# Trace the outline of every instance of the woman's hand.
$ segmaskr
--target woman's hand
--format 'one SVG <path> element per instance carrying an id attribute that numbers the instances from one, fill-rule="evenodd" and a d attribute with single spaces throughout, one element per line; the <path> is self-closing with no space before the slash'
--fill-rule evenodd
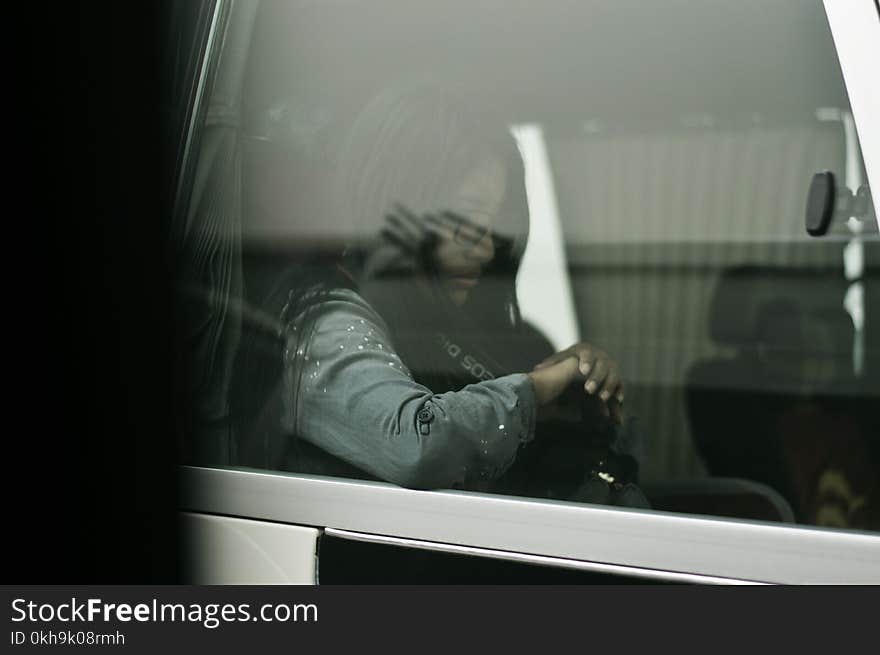
<path id="1" fill-rule="evenodd" d="M 434 216 L 427 214 L 419 216 L 400 204 L 395 204 L 393 211 L 387 214 L 379 235 L 386 246 L 382 252 L 383 256 L 379 262 L 373 262 L 375 269 L 370 272 L 378 276 L 410 278 L 412 275 L 428 273 L 433 267 L 433 254 L 439 239 L 438 221 Z"/>
<path id="2" fill-rule="evenodd" d="M 534 385 L 537 401 L 540 406 L 548 404 L 560 396 L 579 375 L 578 362 L 575 358 L 569 357 L 560 361 L 549 363 L 542 362 L 542 366 L 527 374 Z"/>
<path id="3" fill-rule="evenodd" d="M 527 374 L 534 385 L 537 400 L 543 414 L 544 418 L 571 418 L 571 408 L 567 410 L 550 404 L 570 388 L 571 383 L 575 380 L 583 379 L 579 364 L 579 360 L 573 356 L 569 356 L 563 360 L 552 363 L 542 362 L 540 367 Z M 606 402 L 593 395 L 588 399 L 594 401 L 591 405 L 599 416 L 611 420 L 617 424 L 622 424 L 624 420 L 624 413 L 621 399 L 623 396 L 622 391 L 618 395 L 609 397 Z"/>
<path id="4" fill-rule="evenodd" d="M 573 380 L 578 373 L 584 378 L 584 390 L 591 395 L 597 394 L 600 399 L 607 403 L 613 398 L 616 406 L 624 401 L 624 386 L 617 363 L 604 351 L 586 342 L 580 342 L 547 358 L 536 365 L 531 375 L 549 369 L 556 369 L 559 365 L 568 362 L 565 372 L 574 367 L 574 372 L 566 381 L 566 385 Z M 548 377 L 554 379 L 559 378 L 562 370 L 561 368 Z M 560 391 L 553 398 L 559 395 Z"/>

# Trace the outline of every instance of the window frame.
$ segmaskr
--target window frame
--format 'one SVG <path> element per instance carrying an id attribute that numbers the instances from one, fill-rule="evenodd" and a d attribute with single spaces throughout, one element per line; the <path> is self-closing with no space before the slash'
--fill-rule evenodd
<path id="1" fill-rule="evenodd" d="M 442 544 L 542 556 L 562 567 L 574 560 L 669 574 L 669 580 L 682 573 L 729 580 L 794 584 L 833 584 L 880 583 L 880 534 L 641 510 L 628 510 L 567 502 L 453 491 L 426 491 L 401 488 L 391 484 L 245 469 L 182 468 L 183 510 L 429 542 L 442 549 Z"/>
<path id="2" fill-rule="evenodd" d="M 874 191 L 874 204 L 876 209 L 876 190 L 880 190 L 880 122 L 877 118 L 880 114 L 880 86 L 876 79 L 876 62 L 880 60 L 880 4 L 875 0 L 863 0 L 856 2 L 845 0 L 823 0 L 825 10 L 849 98 L 869 185 Z M 875 218 L 880 229 L 880 212 L 876 212 Z"/>
<path id="3" fill-rule="evenodd" d="M 223 469 L 182 466 L 180 510 L 315 527 L 337 536 L 490 557 L 514 559 L 547 565 L 610 572 L 678 582 L 726 583 L 751 582 L 826 584 L 880 583 L 880 534 L 651 511 L 629 510 L 545 500 L 449 491 L 418 491 L 379 483 L 239 468 Z M 873 77 L 872 61 L 880 61 L 880 10 L 874 0 L 823 0 L 856 124 L 868 178 L 873 189 L 880 189 L 880 88 Z M 206 105 L 205 89 L 213 76 L 233 0 L 216 0 L 191 109 L 177 195 L 177 208 L 191 180 L 191 165 L 198 142 L 198 126 Z"/>
<path id="4" fill-rule="evenodd" d="M 213 83 L 216 72 L 223 43 L 223 36 L 231 11 L 233 0 L 206 0 L 214 5 L 203 9 L 199 18 L 201 31 L 198 37 L 201 47 L 195 54 L 199 61 L 194 62 L 196 72 L 192 79 L 192 83 L 186 91 L 189 101 L 186 107 L 186 114 L 182 119 L 186 127 L 179 144 L 175 166 L 176 175 L 173 205 L 174 216 L 183 216 L 188 208 L 189 192 L 192 188 L 202 128 L 207 110 L 208 90 Z"/>

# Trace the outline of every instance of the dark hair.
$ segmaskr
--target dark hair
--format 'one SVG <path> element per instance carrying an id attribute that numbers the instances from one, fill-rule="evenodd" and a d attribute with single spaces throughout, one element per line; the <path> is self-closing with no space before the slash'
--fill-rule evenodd
<path id="1" fill-rule="evenodd" d="M 388 90 L 371 100 L 355 119 L 336 155 L 331 211 L 349 218 L 353 233 L 344 250 L 333 258 L 295 263 L 283 274 L 261 303 L 262 309 L 280 318 L 280 331 L 246 330 L 239 354 L 230 402 L 240 439 L 240 451 L 258 454 L 244 457 L 247 464 L 276 467 L 291 435 L 280 434 L 282 380 L 284 357 L 295 358 L 311 337 L 311 317 L 329 291 L 342 287 L 352 288 L 362 295 L 388 324 L 394 346 L 416 380 L 437 393 L 457 389 L 474 380 L 463 376 L 460 368 L 450 366 L 434 335 L 443 333 L 467 344 L 491 365 L 496 376 L 517 370 L 516 347 L 503 339 L 504 333 L 514 333 L 521 325 L 514 283 L 528 235 L 528 215 L 522 162 L 513 137 L 502 122 L 480 114 L 445 92 L 423 84 Z M 428 295 L 411 277 L 378 278 L 381 271 L 370 263 L 382 247 L 381 231 L 387 215 L 397 203 L 417 213 L 441 211 L 468 174 L 490 156 L 503 160 L 507 176 L 506 192 L 495 233 L 495 256 L 483 271 L 483 278 L 462 308 L 452 305 L 434 285 Z M 282 331 L 296 319 L 298 338 L 291 341 Z"/>

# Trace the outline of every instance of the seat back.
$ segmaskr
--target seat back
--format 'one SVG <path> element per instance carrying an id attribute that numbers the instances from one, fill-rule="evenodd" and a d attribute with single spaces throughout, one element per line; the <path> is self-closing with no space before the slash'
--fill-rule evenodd
<path id="1" fill-rule="evenodd" d="M 804 272 L 796 270 L 746 266 L 728 269 L 720 277 L 711 306 L 709 322 L 710 337 L 722 354 L 695 363 L 688 372 L 685 388 L 687 412 L 695 445 L 711 475 L 742 478 L 771 486 L 798 508 L 798 495 L 791 476 L 784 418 L 807 403 L 831 410 L 835 395 L 842 396 L 853 386 L 852 363 L 853 324 L 843 305 L 846 281 L 829 271 Z"/>

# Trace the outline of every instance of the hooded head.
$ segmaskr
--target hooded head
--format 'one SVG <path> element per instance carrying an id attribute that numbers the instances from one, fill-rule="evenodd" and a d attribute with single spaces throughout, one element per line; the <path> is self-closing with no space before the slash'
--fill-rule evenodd
<path id="1" fill-rule="evenodd" d="M 503 125 L 478 115 L 450 96 L 430 87 L 410 86 L 403 90 L 392 89 L 373 99 L 356 118 L 340 151 L 336 170 L 334 211 L 349 218 L 355 237 L 348 250 L 348 259 L 360 284 L 372 285 L 381 278 L 393 286 L 407 281 L 431 297 L 431 302 L 448 301 L 462 308 L 480 287 L 497 286 L 499 274 L 512 283 L 528 236 L 528 219 L 521 159 L 513 139 Z"/>

